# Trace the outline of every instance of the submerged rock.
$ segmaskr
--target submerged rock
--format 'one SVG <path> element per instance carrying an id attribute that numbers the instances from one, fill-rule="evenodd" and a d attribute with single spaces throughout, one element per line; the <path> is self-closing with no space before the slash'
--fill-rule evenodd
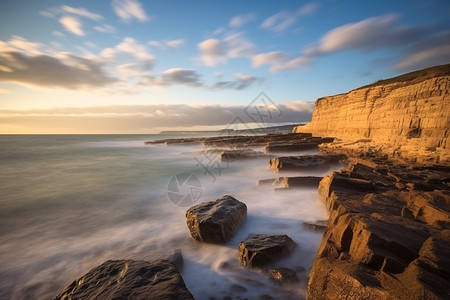
<path id="1" fill-rule="evenodd" d="M 247 206 L 233 197 L 228 195 L 226 195 L 214 201 L 200 203 L 188 209 L 186 213 L 186 221 L 192 237 L 199 242 L 218 243 L 224 243 L 231 239 L 238 228 L 246 218 L 247 214 Z"/>
<path id="2" fill-rule="evenodd" d="M 262 267 L 291 254 L 296 244 L 289 236 L 285 235 L 257 234 L 248 235 L 248 238 L 239 244 L 238 255 L 239 260 L 243 265 L 253 267 Z"/>
<path id="3" fill-rule="evenodd" d="M 187 288 L 182 278 L 174 264 L 166 260 L 145 261 L 123 260 L 109 260 L 99 266 L 94 268 L 84 275 L 77 279 L 54 298 L 54 300 L 73 299 L 136 299 L 194 299 L 192 295 Z"/>

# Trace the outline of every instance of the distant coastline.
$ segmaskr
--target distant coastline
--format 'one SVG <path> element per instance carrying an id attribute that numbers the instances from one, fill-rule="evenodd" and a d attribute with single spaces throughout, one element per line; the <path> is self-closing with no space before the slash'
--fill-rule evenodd
<path id="1" fill-rule="evenodd" d="M 210 130 L 192 130 L 170 131 L 161 131 L 160 134 L 164 134 L 168 135 L 172 134 L 176 135 L 181 134 L 220 134 L 218 135 L 225 134 L 256 134 L 279 133 L 288 133 L 292 132 L 293 128 L 305 125 L 305 123 L 301 123 L 297 124 L 292 124 L 275 126 L 259 128 L 238 130 L 232 129 Z"/>

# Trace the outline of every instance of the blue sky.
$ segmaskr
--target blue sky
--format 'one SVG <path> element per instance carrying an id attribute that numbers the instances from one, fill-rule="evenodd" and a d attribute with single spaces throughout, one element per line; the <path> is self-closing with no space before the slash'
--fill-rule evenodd
<path id="1" fill-rule="evenodd" d="M 450 62 L 450 2 L 444 0 L 374 1 L 340 1 L 334 0 L 312 1 L 164 1 L 123 0 L 93 1 L 16 1 L 0 1 L 0 133 L 147 133 L 165 129 L 198 128 L 215 125 L 222 128 L 263 90 L 270 98 L 271 103 L 284 111 L 283 117 L 271 122 L 303 122 L 309 119 L 316 99 L 322 96 L 342 93 L 362 85 L 417 69 Z"/>

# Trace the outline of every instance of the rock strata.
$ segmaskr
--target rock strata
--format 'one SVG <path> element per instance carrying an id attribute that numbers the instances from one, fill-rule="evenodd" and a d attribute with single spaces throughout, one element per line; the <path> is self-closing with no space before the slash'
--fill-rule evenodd
<path id="1" fill-rule="evenodd" d="M 450 167 L 431 167 L 398 165 L 388 161 L 363 161 L 358 159 L 353 161 L 347 170 L 333 173 L 320 181 L 319 196 L 325 204 L 330 213 L 329 225 L 324 235 L 311 271 L 308 289 L 309 299 L 335 299 L 345 294 L 348 299 L 448 299 L 450 292 L 449 270 L 450 264 L 449 252 L 450 246 Z"/>
<path id="2" fill-rule="evenodd" d="M 362 139 L 368 139 L 372 147 L 377 147 L 382 154 L 392 158 L 401 158 L 412 162 L 450 163 L 450 133 L 449 129 L 450 119 L 450 64 L 406 74 L 390 80 L 386 80 L 384 84 L 376 84 L 356 89 L 344 94 L 320 98 L 316 101 L 312 121 L 304 126 L 298 126 L 293 131 L 299 133 L 310 133 L 317 136 L 332 136 L 343 140 L 352 142 Z"/>
<path id="3" fill-rule="evenodd" d="M 296 245 L 294 241 L 289 236 L 285 235 L 257 234 L 248 235 L 248 238 L 239 244 L 238 255 L 239 260 L 243 265 L 253 267 L 264 267 L 279 259 L 289 255 L 293 250 Z"/>
<path id="4" fill-rule="evenodd" d="M 274 172 L 290 171 L 294 171 L 317 170 L 328 170 L 330 167 L 330 165 L 336 165 L 342 160 L 346 157 L 342 155 L 305 155 L 303 156 L 295 156 L 279 157 L 270 159 L 269 164 L 270 169 Z"/>
<path id="5" fill-rule="evenodd" d="M 224 243 L 231 239 L 238 228 L 246 218 L 247 214 L 247 206 L 233 197 L 228 195 L 226 195 L 214 201 L 200 203 L 188 209 L 186 213 L 186 221 L 192 237 L 199 242 L 216 243 Z"/>
<path id="6" fill-rule="evenodd" d="M 182 278 L 174 264 L 166 260 L 145 261 L 123 260 L 110 260 L 95 268 L 76 280 L 55 297 L 54 300 L 73 299 L 155 299 L 179 299 L 194 300 L 193 296 L 186 287 Z"/>

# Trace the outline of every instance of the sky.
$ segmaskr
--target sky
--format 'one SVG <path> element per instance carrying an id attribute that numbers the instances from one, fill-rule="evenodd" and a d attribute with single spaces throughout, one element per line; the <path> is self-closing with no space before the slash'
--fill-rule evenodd
<path id="1" fill-rule="evenodd" d="M 34 1 L 0 1 L 0 134 L 113 133 L 157 133 L 162 130 L 186 130 L 240 127 L 241 122 L 250 127 L 310 121 L 316 98 L 346 92 L 360 86 L 418 69 L 450 62 L 450 2 L 446 0 L 354 1 L 325 0 L 319 1 L 166 1 L 122 0 L 74 1 L 46 0 Z"/>

